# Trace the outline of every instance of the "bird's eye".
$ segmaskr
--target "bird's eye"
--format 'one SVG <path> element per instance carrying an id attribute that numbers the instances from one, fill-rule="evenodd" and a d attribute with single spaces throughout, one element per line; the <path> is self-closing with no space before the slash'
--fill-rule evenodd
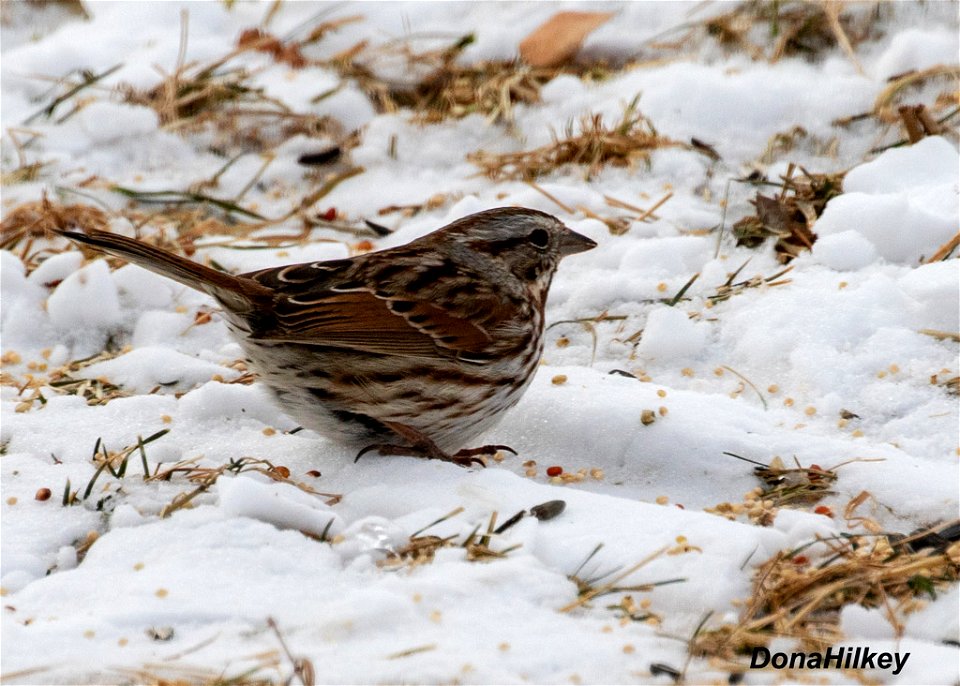
<path id="1" fill-rule="evenodd" d="M 528 239 L 531 244 L 537 248 L 542 249 L 546 248 L 549 243 L 549 235 L 546 230 L 539 228 L 534 230 L 528 235 Z"/>

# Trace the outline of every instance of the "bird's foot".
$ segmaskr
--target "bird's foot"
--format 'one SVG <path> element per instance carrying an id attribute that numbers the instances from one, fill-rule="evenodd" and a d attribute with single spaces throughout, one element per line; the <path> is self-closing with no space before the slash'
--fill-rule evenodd
<path id="1" fill-rule="evenodd" d="M 487 463 L 481 458 L 488 455 L 493 456 L 498 450 L 504 450 L 516 454 L 512 448 L 502 445 L 487 445 L 476 448 L 463 449 L 454 454 L 450 454 L 440 448 L 428 437 L 420 431 L 407 425 L 384 421 L 385 425 L 409 443 L 408 445 L 390 444 L 374 444 L 364 447 L 356 456 L 355 461 L 368 452 L 376 451 L 383 455 L 398 455 L 418 457 L 426 459 L 434 459 L 452 463 L 462 467 L 469 467 L 475 464 L 485 467 Z"/>

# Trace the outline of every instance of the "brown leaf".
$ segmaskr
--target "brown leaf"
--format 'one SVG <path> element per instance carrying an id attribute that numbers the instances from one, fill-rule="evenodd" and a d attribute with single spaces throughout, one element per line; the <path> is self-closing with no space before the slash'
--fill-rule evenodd
<path id="1" fill-rule="evenodd" d="M 559 12 L 537 28 L 522 41 L 519 47 L 521 58 L 528 64 L 535 67 L 549 67 L 561 64 L 574 56 L 587 36 L 597 28 L 609 20 L 615 13 L 601 12 Z"/>
<path id="2" fill-rule="evenodd" d="M 754 203 L 756 207 L 758 216 L 764 228 L 773 233 L 783 235 L 789 235 L 788 222 L 789 224 L 789 217 L 788 212 L 781 201 L 776 198 L 768 197 L 758 194 Z"/>

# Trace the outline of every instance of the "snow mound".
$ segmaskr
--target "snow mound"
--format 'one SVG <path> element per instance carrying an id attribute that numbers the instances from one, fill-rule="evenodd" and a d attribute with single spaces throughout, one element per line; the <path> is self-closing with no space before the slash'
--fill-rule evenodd
<path id="1" fill-rule="evenodd" d="M 860 233 L 876 250 L 880 256 L 892 262 L 914 264 L 931 255 L 956 232 L 960 214 L 958 207 L 960 157 L 952 145 L 940 137 L 928 137 L 909 147 L 889 149 L 877 158 L 850 171 L 844 181 L 845 192 L 830 201 L 813 228 L 821 239 L 852 231 Z M 843 239 L 853 250 L 854 256 L 846 260 L 836 254 L 844 246 L 833 239 L 815 253 L 829 265 L 861 264 L 864 257 L 862 244 L 850 246 L 849 239 Z"/>

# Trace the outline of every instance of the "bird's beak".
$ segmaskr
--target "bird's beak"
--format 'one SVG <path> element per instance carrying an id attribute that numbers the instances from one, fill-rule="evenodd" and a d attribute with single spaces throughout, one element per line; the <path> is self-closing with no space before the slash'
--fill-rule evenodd
<path id="1" fill-rule="evenodd" d="M 560 245 L 560 255 L 563 257 L 589 250 L 597 246 L 596 242 L 589 238 L 573 231 L 565 227 L 566 229 L 563 234 Z"/>

